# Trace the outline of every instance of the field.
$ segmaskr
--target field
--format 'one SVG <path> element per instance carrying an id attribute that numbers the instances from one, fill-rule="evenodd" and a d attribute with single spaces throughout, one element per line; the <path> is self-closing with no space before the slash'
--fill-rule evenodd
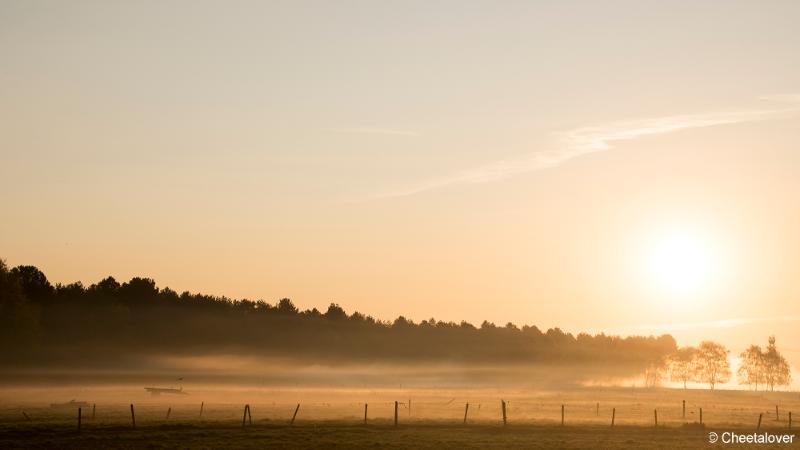
<path id="1" fill-rule="evenodd" d="M 260 388 L 238 389 L 211 386 L 187 388 L 191 395 L 151 396 L 132 386 L 107 386 L 87 389 L 61 388 L 8 388 L 0 391 L 0 448 L 262 448 L 266 447 L 319 448 L 341 447 L 422 448 L 657 448 L 672 449 L 709 447 L 708 432 L 755 433 L 761 415 L 760 432 L 789 433 L 789 411 L 800 411 L 800 394 L 791 392 L 778 393 L 634 388 L 584 388 L 565 391 L 430 389 L 423 390 L 389 389 Z M 90 403 L 82 409 L 81 431 L 77 426 L 77 406 L 50 406 L 51 402 L 64 402 L 73 398 Z M 251 418 L 243 427 L 244 404 L 250 404 Z M 503 425 L 501 399 L 507 402 L 507 425 Z M 398 401 L 398 425 L 394 427 L 394 401 Z M 767 448 L 771 446 L 739 444 L 736 448 Z M 777 448 L 796 448 L 800 443 L 773 445 Z M 294 425 L 289 423 L 299 402 L 300 406 Z M 130 404 L 134 404 L 136 427 L 132 424 Z M 366 424 L 364 420 L 364 403 L 368 404 Z M 703 411 L 703 425 L 699 424 L 701 407 Z M 464 425 L 466 403 L 470 404 Z M 560 422 L 564 404 L 564 426 Z"/>
<path id="2" fill-rule="evenodd" d="M 613 429 L 598 425 L 555 426 L 551 425 L 512 425 L 504 426 L 484 424 L 470 426 L 420 421 L 395 428 L 386 424 L 365 426 L 344 422 L 325 422 L 313 424 L 308 423 L 292 426 L 265 423 L 242 429 L 234 423 L 203 423 L 164 425 L 154 425 L 135 430 L 122 427 L 102 426 L 78 434 L 73 428 L 61 426 L 3 427 L 0 447 L 7 449 L 18 448 L 255 448 L 502 448 L 569 449 L 595 448 L 612 449 L 637 448 L 670 449 L 694 449 L 708 446 L 707 431 L 690 427 L 656 429 L 636 426 L 624 426 Z M 770 448 L 759 445 L 751 448 Z M 736 448 L 750 448 L 744 444 Z"/>

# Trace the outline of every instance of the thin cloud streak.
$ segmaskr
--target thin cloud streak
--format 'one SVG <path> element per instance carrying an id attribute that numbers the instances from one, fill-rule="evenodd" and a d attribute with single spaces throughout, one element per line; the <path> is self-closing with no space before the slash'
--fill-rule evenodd
<path id="1" fill-rule="evenodd" d="M 354 127 L 350 128 L 328 128 L 321 130 L 326 132 L 346 134 L 364 134 L 385 135 L 408 136 L 417 136 L 421 135 L 417 131 L 403 130 L 399 130 L 374 127 Z"/>
<path id="2" fill-rule="evenodd" d="M 561 144 L 558 149 L 538 152 L 517 158 L 501 160 L 446 176 L 429 180 L 408 187 L 374 195 L 367 199 L 376 199 L 408 196 L 436 189 L 453 186 L 482 183 L 501 180 L 521 174 L 557 166 L 582 155 L 611 150 L 616 142 L 633 140 L 648 136 L 663 134 L 685 130 L 740 123 L 760 121 L 784 117 L 800 111 L 797 106 L 779 109 L 740 110 L 669 116 L 658 118 L 618 122 L 597 126 L 583 127 L 556 134 Z M 772 100 L 780 100 L 784 102 L 797 103 L 792 95 L 768 96 Z"/>
<path id="3" fill-rule="evenodd" d="M 763 100 L 779 102 L 788 103 L 800 103 L 800 94 L 772 94 L 770 95 L 764 95 L 759 97 L 759 99 Z"/>
<path id="4" fill-rule="evenodd" d="M 800 316 L 774 316 L 770 317 L 736 318 L 697 322 L 673 323 L 643 325 L 639 325 L 631 327 L 632 330 L 645 330 L 667 332 L 679 330 L 696 329 L 723 328 L 734 328 L 755 323 L 784 322 L 791 322 L 800 321 Z"/>

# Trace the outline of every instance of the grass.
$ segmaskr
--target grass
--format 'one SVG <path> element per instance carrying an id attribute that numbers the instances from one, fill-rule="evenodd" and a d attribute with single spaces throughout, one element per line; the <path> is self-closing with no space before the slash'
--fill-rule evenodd
<path id="1" fill-rule="evenodd" d="M 25 391 L 18 388 L 4 392 L 9 400 L 0 403 L 0 449 L 49 449 L 288 448 L 419 448 L 424 449 L 471 448 L 577 449 L 661 449 L 676 450 L 732 446 L 708 443 L 709 431 L 754 433 L 759 414 L 763 415 L 762 431 L 788 433 L 787 411 L 800 411 L 800 395 L 793 392 L 772 393 L 733 391 L 717 392 L 665 389 L 597 388 L 559 391 L 431 390 L 264 389 L 252 390 L 195 389 L 192 396 L 154 398 L 143 394 L 140 389 L 106 389 Z M 84 409 L 82 432 L 78 433 L 76 408 L 50 408 L 48 398 L 61 401 L 75 397 L 97 402 L 96 419 L 91 419 L 91 407 Z M 406 400 L 413 397 L 413 410 L 399 409 L 399 427 L 392 426 L 394 399 Z M 735 444 L 736 449 L 797 448 L 800 442 L 790 445 Z M 251 404 L 253 424 L 242 428 L 243 404 Z M 508 400 L 509 423 L 504 427 L 501 423 L 500 398 Z M 137 427 L 132 429 L 128 401 L 136 404 Z M 302 403 L 295 426 L 288 425 L 297 402 Z M 369 424 L 363 424 L 363 402 L 369 402 Z M 469 422 L 462 425 L 465 403 L 470 401 Z M 566 404 L 566 425 L 560 426 L 561 405 Z M 199 401 L 206 400 L 203 416 L 199 418 Z M 616 409 L 615 427 L 610 426 L 611 409 Z M 658 409 L 659 427 L 653 424 L 653 410 Z M 701 406 L 705 425 L 697 423 Z M 774 416 L 775 404 L 780 406 L 781 417 Z M 686 418 L 682 415 L 682 400 L 686 400 Z M 172 409 L 167 421 L 166 410 Z"/>
<path id="2" fill-rule="evenodd" d="M 135 429 L 124 426 L 87 426 L 79 433 L 75 428 L 62 425 L 35 425 L 17 424 L 0 428 L 0 448 L 11 449 L 61 448 L 65 449 L 110 448 L 122 449 L 225 448 L 405 448 L 437 449 L 450 448 L 584 449 L 589 448 L 616 449 L 640 448 L 677 450 L 702 448 L 707 445 L 707 429 L 699 426 L 665 427 L 581 425 L 571 426 L 523 424 L 511 424 L 505 427 L 497 424 L 478 424 L 466 425 L 436 422 L 416 422 L 395 427 L 390 424 L 364 425 L 332 421 L 315 423 L 305 423 L 292 426 L 284 424 L 258 423 L 242 428 L 240 424 L 229 422 L 197 423 L 142 426 Z M 750 448 L 738 444 L 736 448 Z M 739 429 L 743 433 L 753 430 Z"/>

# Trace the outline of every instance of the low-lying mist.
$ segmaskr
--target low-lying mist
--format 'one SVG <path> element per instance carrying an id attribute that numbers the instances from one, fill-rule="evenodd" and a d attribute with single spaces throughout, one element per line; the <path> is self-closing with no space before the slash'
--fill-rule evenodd
<path id="1" fill-rule="evenodd" d="M 424 362 L 420 363 L 396 363 L 390 362 L 325 364 L 286 358 L 270 358 L 240 355 L 204 355 L 186 356 L 157 355 L 146 357 L 125 359 L 118 363 L 54 366 L 5 367 L 0 374 L 0 383 L 7 385 L 106 385 L 135 383 L 168 387 L 177 387 L 201 384 L 215 384 L 229 387 L 236 386 L 327 386 L 339 388 L 393 388 L 401 386 L 419 388 L 562 388 L 596 384 L 607 385 L 625 385 L 638 367 L 615 364 L 477 364 Z"/>
<path id="2" fill-rule="evenodd" d="M 430 319 L 416 323 L 401 316 L 393 321 L 384 321 L 331 304 L 324 313 L 315 309 L 301 311 L 287 298 L 274 304 L 187 293 L 179 294 L 168 288 L 158 288 L 153 280 L 138 277 L 121 284 L 110 276 L 86 288 L 80 283 L 52 286 L 40 270 L 32 266 L 7 267 L 0 260 L 0 293 L 3 297 L 0 327 L 0 382 L 6 385 L 38 385 L 125 384 L 183 386 L 206 383 L 233 386 L 244 386 L 435 387 L 514 387 L 580 386 L 589 383 L 609 383 L 638 376 L 677 348 L 672 336 L 616 336 L 567 333 L 555 327 L 544 331 L 534 326 L 457 323 Z"/>

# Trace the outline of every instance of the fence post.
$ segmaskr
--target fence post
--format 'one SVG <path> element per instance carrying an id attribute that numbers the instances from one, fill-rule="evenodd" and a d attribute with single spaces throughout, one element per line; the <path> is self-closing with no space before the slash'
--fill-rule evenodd
<path id="1" fill-rule="evenodd" d="M 775 405 L 776 421 L 779 421 L 779 410 L 778 405 Z"/>
<path id="2" fill-rule="evenodd" d="M 91 419 L 94 420 L 95 418 L 96 408 L 96 404 L 93 404 L 92 410 L 92 414 Z"/>
<path id="3" fill-rule="evenodd" d="M 686 419 L 685 418 L 686 416 L 686 402 L 684 399 L 682 402 L 682 418 Z"/>
<path id="4" fill-rule="evenodd" d="M 243 411 L 242 427 L 245 427 L 247 415 L 248 405 L 245 405 Z"/>
<path id="5" fill-rule="evenodd" d="M 596 416 L 600 417 L 599 416 L 599 402 L 597 402 L 596 407 Z"/>
<path id="6" fill-rule="evenodd" d="M 78 410 L 77 430 L 79 432 L 81 431 L 81 427 L 82 411 L 81 407 L 79 407 Z"/>
<path id="7" fill-rule="evenodd" d="M 132 423 L 132 427 L 135 428 L 136 428 L 135 414 L 134 409 L 134 405 L 132 404 L 130 404 L 130 408 Z"/>
<path id="8" fill-rule="evenodd" d="M 505 400 L 501 400 L 502 416 L 503 421 L 503 425 L 506 426 L 507 422 L 506 405 L 506 404 Z"/>
<path id="9" fill-rule="evenodd" d="M 466 425 L 467 421 L 468 410 L 469 408 L 469 403 L 466 403 L 465 407 L 465 411 L 464 415 L 463 424 Z"/>
<path id="10" fill-rule="evenodd" d="M 411 414 L 411 399 L 409 396 L 408 403 L 408 415 L 410 418 Z"/>
<path id="11" fill-rule="evenodd" d="M 611 427 L 614 427 L 615 421 L 615 408 L 612 408 L 612 412 Z"/>
<path id="12" fill-rule="evenodd" d="M 201 402 L 201 406 L 200 410 L 199 417 L 202 418 L 204 407 L 204 402 Z"/>
<path id="13" fill-rule="evenodd" d="M 294 423 L 300 407 L 300 403 L 298 403 L 294 412 L 293 416 L 291 420 L 290 425 L 293 425 Z"/>
<path id="14" fill-rule="evenodd" d="M 249 405 L 249 403 L 247 406 L 248 422 L 249 425 L 252 425 L 252 418 L 251 409 Z"/>
<path id="15" fill-rule="evenodd" d="M 701 406 L 699 409 L 699 421 L 702 426 L 703 423 L 703 410 Z"/>
<path id="16" fill-rule="evenodd" d="M 169 407 L 167 412 L 166 415 L 166 419 L 164 420 L 169 420 L 171 412 L 171 407 Z"/>
<path id="17" fill-rule="evenodd" d="M 788 414 L 788 428 L 790 428 L 791 430 L 792 424 L 792 413 L 791 410 Z"/>
<path id="18" fill-rule="evenodd" d="M 561 426 L 564 426 L 565 422 L 565 406 L 563 403 L 561 406 Z"/>
<path id="19" fill-rule="evenodd" d="M 757 427 L 757 431 L 759 431 L 761 426 L 762 418 L 763 414 L 761 412 L 759 415 Z"/>
<path id="20" fill-rule="evenodd" d="M 398 425 L 398 401 L 395 401 L 394 404 L 394 426 L 397 427 Z"/>
<path id="21" fill-rule="evenodd" d="M 366 402 L 364 405 L 364 421 L 365 425 L 367 423 L 367 419 L 368 405 Z"/>
<path id="22" fill-rule="evenodd" d="M 654 409 L 654 426 L 657 427 L 658 427 L 658 420 L 657 409 Z"/>

